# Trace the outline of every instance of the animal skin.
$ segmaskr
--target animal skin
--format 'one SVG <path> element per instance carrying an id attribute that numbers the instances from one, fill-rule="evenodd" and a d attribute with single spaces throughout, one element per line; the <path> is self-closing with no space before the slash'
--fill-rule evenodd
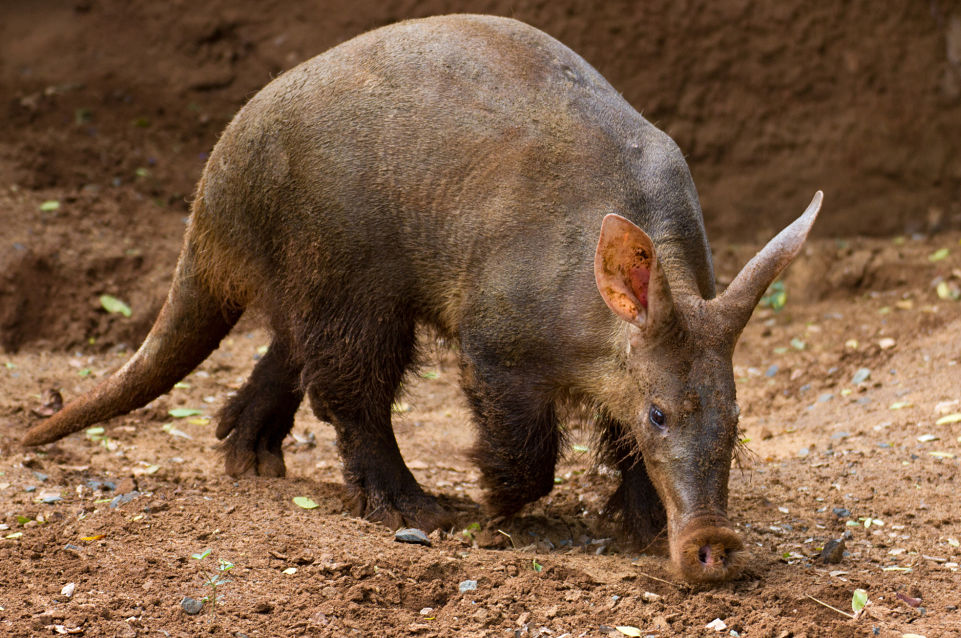
<path id="1" fill-rule="evenodd" d="M 587 407 L 621 482 L 610 501 L 631 538 L 646 543 L 666 526 L 672 561 L 684 577 L 695 582 L 725 580 L 738 574 L 748 555 L 727 517 L 728 481 L 739 423 L 731 356 L 738 337 L 765 289 L 799 252 L 821 204 L 820 191 L 802 216 L 771 241 L 719 296 L 695 186 L 677 144 L 637 113 L 587 62 L 548 35 L 512 19 L 454 14 L 396 24 L 361 35 L 293 68 L 264 87 L 234 118 L 213 150 L 197 188 L 184 245 L 165 305 L 141 348 L 118 372 L 25 434 L 25 445 L 44 444 L 143 405 L 165 392 L 205 359 L 248 308 L 265 314 L 274 339 L 245 385 L 222 410 L 216 435 L 225 440 L 227 474 L 285 475 L 281 444 L 306 393 L 317 416 L 335 426 L 352 512 L 394 526 L 409 525 L 428 530 L 451 525 L 451 514 L 419 486 L 401 457 L 391 426 L 391 406 L 405 372 L 414 364 L 417 327 L 428 326 L 457 347 L 462 383 L 479 432 L 473 452 L 492 515 L 511 515 L 550 491 L 563 438 L 558 415 L 569 406 Z"/>

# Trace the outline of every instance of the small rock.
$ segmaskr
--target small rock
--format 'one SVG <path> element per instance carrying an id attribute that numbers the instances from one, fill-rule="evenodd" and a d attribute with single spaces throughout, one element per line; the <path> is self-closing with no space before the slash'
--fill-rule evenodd
<path id="1" fill-rule="evenodd" d="M 839 518 L 847 518 L 851 516 L 850 512 L 847 508 L 839 507 L 835 507 L 831 510 L 835 516 Z"/>
<path id="2" fill-rule="evenodd" d="M 38 497 L 41 502 L 45 504 L 53 504 L 62 500 L 61 492 L 57 491 L 49 490 L 44 490 L 39 493 Z"/>
<path id="3" fill-rule="evenodd" d="M 723 631 L 727 629 L 727 625 L 720 618 L 716 618 L 705 626 L 706 629 L 712 629 L 718 632 Z"/>
<path id="4" fill-rule="evenodd" d="M 72 598 L 75 591 L 76 584 L 72 582 L 67 584 L 62 588 L 61 593 L 62 595 L 68 598 Z"/>
<path id="5" fill-rule="evenodd" d="M 184 597 L 180 604 L 183 610 L 190 615 L 196 615 L 203 609 L 203 602 L 199 600 L 189 597 Z"/>
<path id="6" fill-rule="evenodd" d="M 871 374 L 871 370 L 867 368 L 859 368 L 856 372 L 852 378 L 851 383 L 855 385 L 858 385 L 864 382 L 869 378 Z"/>
<path id="7" fill-rule="evenodd" d="M 268 614 L 273 610 L 273 606 L 269 602 L 265 601 L 258 601 L 252 608 L 252 612 L 260 614 Z"/>
<path id="8" fill-rule="evenodd" d="M 822 403 L 830 401 L 834 397 L 833 393 L 824 393 L 820 395 L 819 396 L 817 400 Z"/>
<path id="9" fill-rule="evenodd" d="M 110 508 L 114 509 L 121 505 L 128 503 L 138 497 L 140 494 L 137 490 L 116 496 L 111 502 L 109 506 Z"/>
<path id="10" fill-rule="evenodd" d="M 644 602 L 656 602 L 661 600 L 662 596 L 658 594 L 651 592 L 646 592 L 646 591 L 642 593 L 641 598 Z"/>
<path id="11" fill-rule="evenodd" d="M 459 583 L 459 591 L 462 593 L 469 591 L 477 590 L 477 580 L 465 580 Z"/>
<path id="12" fill-rule="evenodd" d="M 894 347 L 896 341 L 892 338 L 883 338 L 879 340 L 878 344 L 881 349 L 884 350 Z"/>
<path id="13" fill-rule="evenodd" d="M 395 541 L 403 543 L 416 544 L 427 546 L 431 546 L 432 544 L 430 540 L 422 530 L 415 528 L 403 528 L 396 531 L 394 537 Z"/>
<path id="14" fill-rule="evenodd" d="M 765 373 L 765 377 L 774 377 L 777 373 L 779 369 L 779 365 L 774 364 L 769 366 Z"/>
<path id="15" fill-rule="evenodd" d="M 845 542 L 843 538 L 838 539 L 832 539 L 825 544 L 821 552 L 819 557 L 822 562 L 826 564 L 836 564 L 841 562 L 845 548 Z"/>

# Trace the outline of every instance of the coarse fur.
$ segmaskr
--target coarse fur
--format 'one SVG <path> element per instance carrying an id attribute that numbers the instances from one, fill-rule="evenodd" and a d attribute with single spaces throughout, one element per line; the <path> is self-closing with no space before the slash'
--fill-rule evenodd
<path id="1" fill-rule="evenodd" d="M 799 251 L 821 201 L 765 247 L 719 298 L 697 195 L 683 155 L 671 139 L 645 120 L 582 58 L 544 33 L 511 19 L 459 14 L 400 23 L 359 36 L 279 76 L 249 101 L 223 132 L 200 179 L 178 269 L 166 304 L 144 345 L 121 371 L 25 435 L 26 444 L 45 443 L 143 404 L 167 390 L 212 351 L 245 309 L 262 312 L 274 335 L 269 350 L 221 414 L 216 436 L 224 438 L 227 473 L 284 476 L 282 442 L 305 395 L 318 417 L 334 425 L 352 511 L 391 526 L 445 527 L 451 516 L 419 486 L 400 455 L 391 425 L 391 406 L 416 356 L 416 332 L 424 325 L 458 346 L 462 384 L 478 427 L 474 451 L 491 512 L 507 516 L 550 491 L 563 437 L 558 414 L 565 403 L 594 408 L 602 440 L 623 481 L 610 500 L 631 536 L 644 541 L 666 527 L 673 560 L 685 577 L 697 582 L 732 578 L 745 560 L 741 543 L 726 521 L 727 481 L 738 429 L 731 358 L 735 341 L 764 289 Z M 656 407 L 665 423 L 650 425 Z"/>

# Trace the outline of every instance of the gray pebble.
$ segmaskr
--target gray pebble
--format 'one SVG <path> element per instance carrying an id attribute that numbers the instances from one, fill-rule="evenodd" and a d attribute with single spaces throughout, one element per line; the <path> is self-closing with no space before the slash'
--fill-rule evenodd
<path id="1" fill-rule="evenodd" d="M 121 505 L 128 503 L 140 495 L 138 491 L 134 490 L 126 494 L 116 496 L 110 503 L 109 507 L 114 509 Z"/>
<path id="2" fill-rule="evenodd" d="M 394 539 L 398 542 L 431 546 L 431 542 L 427 536 L 422 530 L 415 528 L 401 528 L 395 532 Z"/>
<path id="3" fill-rule="evenodd" d="M 818 396 L 818 402 L 827 402 L 833 399 L 834 395 L 831 393 L 824 393 Z"/>
<path id="4" fill-rule="evenodd" d="M 180 604 L 182 608 L 187 614 L 194 615 L 198 614 L 203 609 L 203 602 L 199 600 L 189 597 L 184 597 Z"/>
<path id="5" fill-rule="evenodd" d="M 839 507 L 834 507 L 832 511 L 833 511 L 834 515 L 840 518 L 847 518 L 851 516 L 850 512 L 847 508 Z"/>
<path id="6" fill-rule="evenodd" d="M 777 373 L 779 369 L 778 365 L 774 364 L 775 365 L 772 365 L 766 370 L 765 375 L 767 377 L 774 377 Z"/>
<path id="7" fill-rule="evenodd" d="M 465 580 L 459 583 L 459 591 L 462 593 L 469 591 L 473 591 L 477 589 L 477 580 Z"/>

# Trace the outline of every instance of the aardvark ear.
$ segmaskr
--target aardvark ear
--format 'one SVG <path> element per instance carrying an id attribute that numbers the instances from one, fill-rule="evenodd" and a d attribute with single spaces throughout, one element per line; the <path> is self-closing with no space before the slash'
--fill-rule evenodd
<path id="1" fill-rule="evenodd" d="M 597 287 L 606 304 L 618 317 L 646 331 L 654 330 L 668 320 L 673 310 L 673 301 L 651 239 L 645 232 L 632 222 L 616 214 L 607 214 L 602 222 L 599 239 L 595 254 L 594 271 Z"/>
<path id="2" fill-rule="evenodd" d="M 768 287 L 799 253 L 820 209 L 823 196 L 822 191 L 818 191 L 803 214 L 771 240 L 740 272 L 724 292 L 717 298 L 708 303 L 716 309 L 719 325 L 736 339 L 748 321 L 754 309 Z"/>

